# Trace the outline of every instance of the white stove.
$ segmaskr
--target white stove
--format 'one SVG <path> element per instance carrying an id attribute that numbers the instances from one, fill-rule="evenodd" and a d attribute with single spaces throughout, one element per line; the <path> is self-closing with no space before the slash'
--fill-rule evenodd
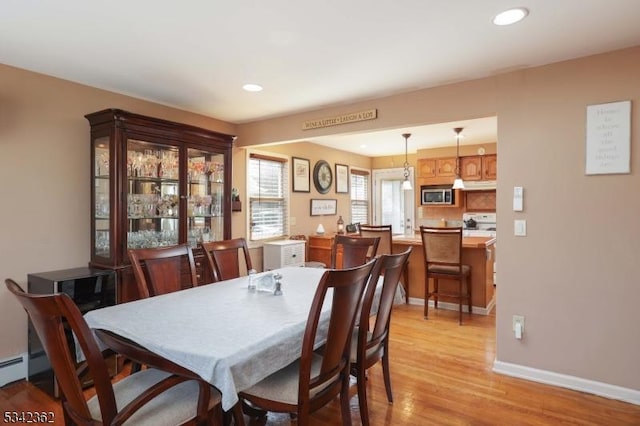
<path id="1" fill-rule="evenodd" d="M 463 214 L 463 236 L 474 237 L 496 237 L 497 233 L 497 218 L 496 213 L 480 213 L 468 212 Z"/>

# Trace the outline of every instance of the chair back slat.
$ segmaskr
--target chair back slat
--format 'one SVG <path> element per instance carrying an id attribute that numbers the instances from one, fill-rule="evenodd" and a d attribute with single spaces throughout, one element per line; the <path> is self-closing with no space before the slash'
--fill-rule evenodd
<path id="1" fill-rule="evenodd" d="M 351 268 L 365 264 L 369 259 L 368 255 L 372 252 L 375 257 L 379 245 L 380 237 L 373 237 L 369 238 L 365 237 L 354 237 L 339 235 L 335 237 L 332 249 L 332 267 L 336 269 L 337 255 L 339 247 L 342 247 L 342 268 L 344 269 Z"/>
<path id="2" fill-rule="evenodd" d="M 234 239 L 202 243 L 202 247 L 206 255 L 215 280 L 218 281 L 232 279 L 241 276 L 241 261 L 240 256 L 244 257 L 244 265 L 247 271 L 253 269 L 251 259 L 246 241 L 243 237 Z"/>
<path id="3" fill-rule="evenodd" d="M 372 273 L 366 289 L 359 321 L 358 352 L 362 354 L 376 352 L 376 348 L 382 345 L 387 336 L 391 313 L 396 292 L 399 281 L 412 250 L 410 246 L 404 253 L 381 255 Z M 369 317 L 371 319 L 376 289 L 381 277 L 382 285 L 373 329 L 369 332 Z"/>
<path id="4" fill-rule="evenodd" d="M 362 237 L 380 237 L 377 253 L 368 253 L 368 256 L 371 258 L 381 254 L 392 254 L 392 225 L 373 225 L 363 224 L 359 226 L 359 235 Z"/>
<path id="5" fill-rule="evenodd" d="M 197 287 L 197 275 L 192 251 L 188 243 L 175 246 L 158 248 L 138 249 L 129 249 L 128 254 L 132 264 L 136 281 L 139 297 L 144 298 L 177 291 L 187 287 Z"/>

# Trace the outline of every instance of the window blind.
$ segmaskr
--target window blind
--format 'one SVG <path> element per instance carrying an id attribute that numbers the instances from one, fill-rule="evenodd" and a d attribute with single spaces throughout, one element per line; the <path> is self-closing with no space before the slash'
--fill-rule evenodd
<path id="1" fill-rule="evenodd" d="M 251 154 L 249 164 L 249 180 L 248 184 L 250 224 L 250 240 L 259 240 L 283 236 L 286 234 L 287 203 L 285 188 L 287 188 L 287 163 L 283 159 Z"/>
<path id="2" fill-rule="evenodd" d="M 354 170 L 352 168 L 350 181 L 351 183 L 351 223 L 369 223 L 369 173 L 364 171 Z"/>

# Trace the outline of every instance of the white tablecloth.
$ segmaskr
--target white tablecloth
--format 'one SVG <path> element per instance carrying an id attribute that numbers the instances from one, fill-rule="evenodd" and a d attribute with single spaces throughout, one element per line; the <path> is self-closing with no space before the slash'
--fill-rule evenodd
<path id="1" fill-rule="evenodd" d="M 91 328 L 108 330 L 131 340 L 151 351 L 196 373 L 221 391 L 223 410 L 229 410 L 238 401 L 237 392 L 247 388 L 299 358 L 302 338 L 314 294 L 324 269 L 294 267 L 281 269 L 283 295 L 279 296 L 261 292 L 252 293 L 247 290 L 247 277 L 240 278 L 90 311 L 84 317 Z M 327 317 L 331 307 L 329 298 L 322 309 Z M 320 338 L 324 339 L 326 331 L 320 330 Z"/>
<path id="2" fill-rule="evenodd" d="M 133 341 L 153 352 L 194 372 L 222 392 L 222 408 L 227 411 L 238 401 L 237 394 L 294 361 L 300 356 L 302 338 L 317 285 L 325 269 L 316 268 L 291 267 L 280 269 L 283 295 L 275 296 L 269 293 L 247 291 L 248 277 L 243 277 L 90 311 L 84 317 L 90 328 L 108 330 Z M 331 306 L 331 298 L 326 298 L 318 334 L 318 343 L 325 341 L 327 321 Z M 400 286 L 396 296 L 396 302 L 403 303 Z"/>

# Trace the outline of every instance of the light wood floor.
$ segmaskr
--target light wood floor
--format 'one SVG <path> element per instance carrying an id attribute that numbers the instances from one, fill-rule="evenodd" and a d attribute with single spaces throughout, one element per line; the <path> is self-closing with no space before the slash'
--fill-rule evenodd
<path id="1" fill-rule="evenodd" d="M 421 307 L 401 305 L 395 308 L 392 319 L 390 350 L 394 405 L 387 404 L 380 366 L 370 369 L 368 385 L 371 425 L 604 425 L 640 425 L 640 406 L 500 375 L 492 372 L 492 364 L 495 357 L 495 316 L 464 316 L 464 326 L 458 326 L 457 312 L 441 310 L 429 312 L 429 321 L 423 320 Z M 62 414 L 57 404 L 36 388 L 25 382 L 17 382 L 0 389 L 0 408 L 4 410 L 54 410 L 61 425 Z M 339 405 L 336 401 L 313 415 L 312 425 L 341 425 Z M 354 386 L 352 390 L 351 417 L 354 425 L 360 424 L 358 402 Z M 270 415 L 269 425 L 286 425 L 290 423 L 288 416 Z"/>

